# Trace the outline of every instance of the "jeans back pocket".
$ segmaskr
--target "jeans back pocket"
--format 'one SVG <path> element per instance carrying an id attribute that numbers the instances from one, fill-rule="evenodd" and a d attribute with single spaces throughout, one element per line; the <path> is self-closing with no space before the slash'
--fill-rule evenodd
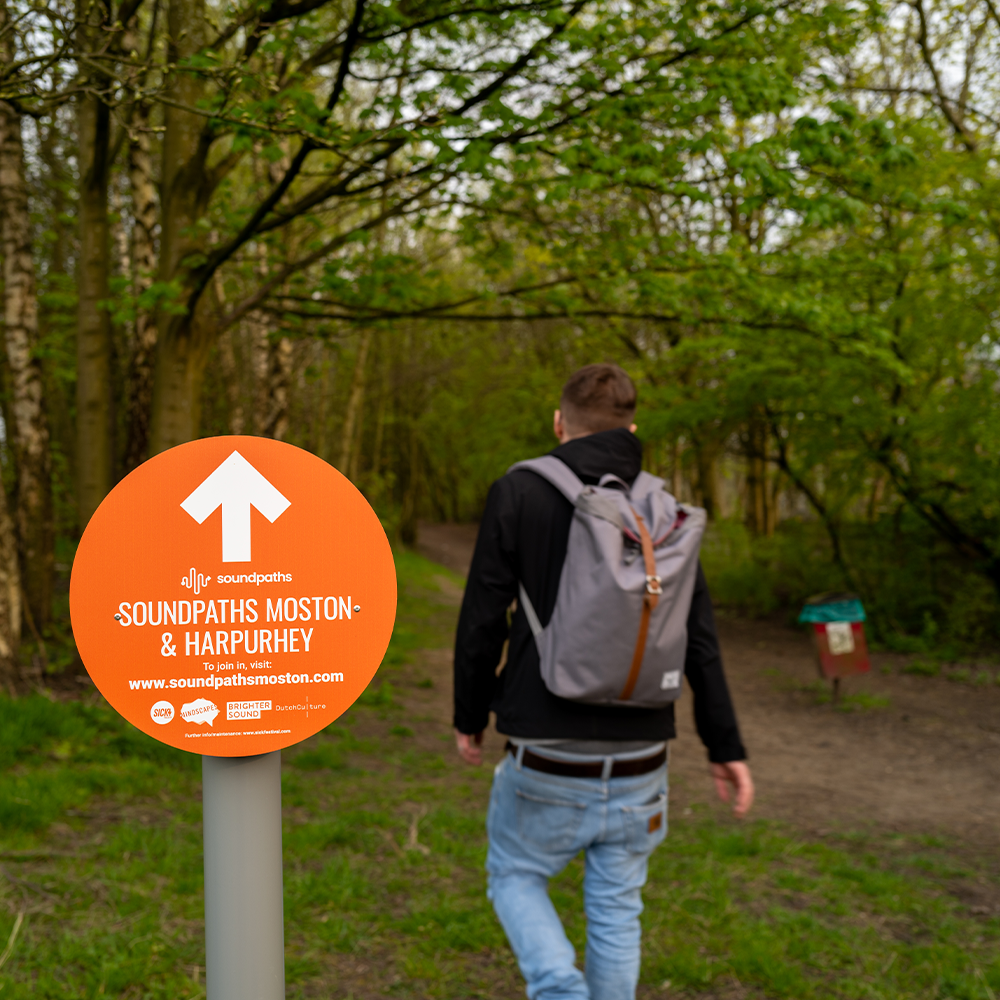
<path id="1" fill-rule="evenodd" d="M 541 796 L 516 789 L 518 833 L 523 839 L 552 853 L 572 850 L 587 807 L 580 803 Z"/>
<path id="2" fill-rule="evenodd" d="M 651 802 L 638 806 L 622 807 L 626 848 L 630 853 L 641 854 L 648 854 L 663 841 L 667 830 L 667 795 L 663 793 Z"/>

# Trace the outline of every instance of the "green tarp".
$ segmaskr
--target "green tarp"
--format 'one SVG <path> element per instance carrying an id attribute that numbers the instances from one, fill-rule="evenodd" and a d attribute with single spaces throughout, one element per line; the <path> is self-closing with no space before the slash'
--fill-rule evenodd
<path id="1" fill-rule="evenodd" d="M 854 595 L 820 595 L 809 600 L 803 608 L 797 620 L 801 623 L 854 622 L 862 622 L 866 620 L 866 615 L 861 601 Z"/>

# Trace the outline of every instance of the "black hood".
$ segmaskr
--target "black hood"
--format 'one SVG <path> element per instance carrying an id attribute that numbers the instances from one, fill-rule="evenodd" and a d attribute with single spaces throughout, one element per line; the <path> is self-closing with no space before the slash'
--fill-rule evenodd
<path id="1" fill-rule="evenodd" d="M 602 475 L 611 474 L 617 476 L 631 486 L 641 470 L 642 446 L 638 438 L 627 428 L 615 428 L 571 440 L 555 448 L 550 454 L 562 460 L 587 485 L 597 485 Z"/>

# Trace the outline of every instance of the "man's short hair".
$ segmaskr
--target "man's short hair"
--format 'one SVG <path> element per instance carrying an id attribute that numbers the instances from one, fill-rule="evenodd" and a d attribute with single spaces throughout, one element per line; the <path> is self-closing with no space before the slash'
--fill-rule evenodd
<path id="1" fill-rule="evenodd" d="M 623 369 L 613 364 L 604 363 L 585 366 L 573 374 L 563 387 L 560 406 L 565 420 L 571 429 L 591 433 L 622 427 L 628 427 L 632 423 L 637 403 L 637 390 L 632 380 Z"/>

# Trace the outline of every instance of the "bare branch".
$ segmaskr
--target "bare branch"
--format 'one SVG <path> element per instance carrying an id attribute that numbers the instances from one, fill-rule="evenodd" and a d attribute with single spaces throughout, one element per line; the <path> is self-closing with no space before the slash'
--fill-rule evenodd
<path id="1" fill-rule="evenodd" d="M 455 116 L 459 116 L 487 99 L 510 79 L 531 63 L 540 51 L 556 38 L 564 32 L 578 12 L 586 5 L 587 0 L 577 0 L 570 9 L 564 21 L 557 25 L 545 36 L 537 41 L 502 73 L 489 84 L 468 99 L 458 108 L 448 113 Z"/>
<path id="2" fill-rule="evenodd" d="M 319 147 L 310 137 L 303 142 L 284 175 L 256 209 L 251 217 L 234 237 L 212 254 L 207 265 L 201 269 L 200 276 L 192 291 L 191 300 L 193 306 L 214 272 L 241 246 L 257 233 L 259 225 L 279 202 L 300 171 L 309 154 Z M 356 0 L 353 18 L 346 37 L 337 78 L 326 105 L 327 119 L 335 108 L 342 94 L 351 56 L 358 39 L 366 0 Z"/>
<path id="3" fill-rule="evenodd" d="M 289 263 L 261 285 L 254 294 L 248 297 L 233 310 L 220 319 L 219 332 L 223 331 L 267 299 L 274 288 L 278 287 L 294 274 L 323 259 L 362 232 L 371 231 L 390 219 L 407 214 L 407 208 L 419 200 L 445 180 L 443 178 L 399 202 L 391 208 L 372 217 L 362 224 L 346 232 L 341 233 L 327 241 L 313 252 L 298 260 Z M 193 309 L 198 295 L 192 295 L 189 299 L 189 309 Z"/>
<path id="4" fill-rule="evenodd" d="M 925 64 L 931 76 L 938 105 L 958 137 L 970 152 L 975 152 L 978 144 L 957 113 L 952 101 L 945 92 L 930 46 L 926 14 L 923 0 L 911 0 L 914 8 L 917 12 L 920 26 L 917 41 Z"/>

